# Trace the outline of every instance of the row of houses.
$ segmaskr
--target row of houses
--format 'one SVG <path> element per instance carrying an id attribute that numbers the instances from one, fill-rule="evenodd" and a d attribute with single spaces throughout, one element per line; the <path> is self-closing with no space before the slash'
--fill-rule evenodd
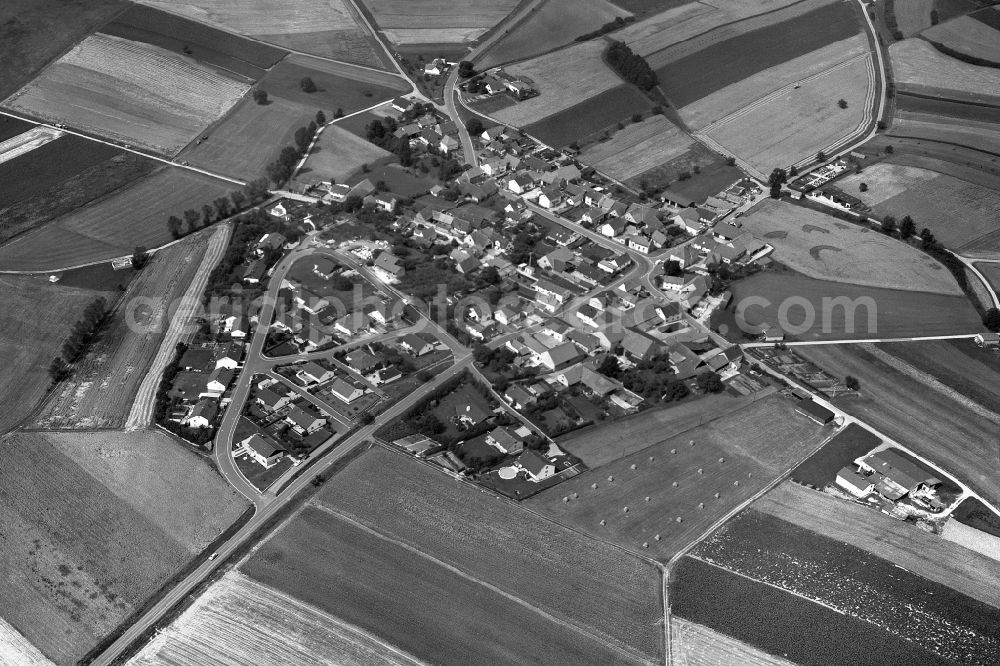
<path id="1" fill-rule="evenodd" d="M 171 420 L 188 427 L 197 429 L 213 427 L 223 405 L 223 397 L 235 379 L 243 357 L 243 344 L 236 342 L 220 344 L 191 345 L 177 361 L 178 371 L 167 394 L 175 403 L 175 410 L 168 416 Z"/>

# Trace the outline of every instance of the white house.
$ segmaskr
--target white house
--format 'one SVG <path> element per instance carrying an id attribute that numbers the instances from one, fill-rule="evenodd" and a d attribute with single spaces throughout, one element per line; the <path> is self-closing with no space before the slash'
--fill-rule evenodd
<path id="1" fill-rule="evenodd" d="M 266 468 L 272 467 L 276 464 L 283 458 L 285 451 L 273 443 L 265 439 L 260 434 L 254 434 L 238 443 L 249 456 L 259 464 Z"/>
<path id="2" fill-rule="evenodd" d="M 343 402 L 349 404 L 353 402 L 364 395 L 364 389 L 347 382 L 338 377 L 329 387 L 330 393 Z"/>
<path id="3" fill-rule="evenodd" d="M 529 480 L 536 483 L 552 477 L 555 473 L 555 466 L 535 451 L 529 450 L 524 450 L 518 457 L 515 462 L 515 467 L 519 470 L 525 472 Z"/>

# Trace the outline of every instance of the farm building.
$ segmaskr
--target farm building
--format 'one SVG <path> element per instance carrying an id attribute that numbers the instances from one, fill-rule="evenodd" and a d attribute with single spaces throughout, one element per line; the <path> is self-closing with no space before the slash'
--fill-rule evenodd
<path id="1" fill-rule="evenodd" d="M 247 454 L 263 467 L 268 468 L 272 467 L 284 457 L 285 451 L 276 444 L 266 439 L 257 433 L 240 442 L 240 446 L 244 448 Z"/>
<path id="2" fill-rule="evenodd" d="M 863 497 L 875 491 L 875 484 L 872 476 L 867 476 L 850 467 L 844 467 L 838 473 L 836 480 L 836 484 L 851 494 L 857 497 Z"/>
<path id="3" fill-rule="evenodd" d="M 830 423 L 834 420 L 835 416 L 833 412 L 810 399 L 806 399 L 801 401 L 796 408 L 796 412 L 805 416 L 820 425 L 825 425 Z"/>
<path id="4" fill-rule="evenodd" d="M 891 448 L 870 455 L 861 461 L 861 470 L 872 472 L 877 481 L 875 488 L 882 496 L 894 501 L 900 499 L 908 494 L 920 494 L 934 489 L 941 485 L 941 481 L 913 461 Z"/>

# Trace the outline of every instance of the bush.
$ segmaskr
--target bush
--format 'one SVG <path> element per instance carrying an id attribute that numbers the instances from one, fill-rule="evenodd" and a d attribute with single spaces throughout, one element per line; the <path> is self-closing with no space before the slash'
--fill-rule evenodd
<path id="1" fill-rule="evenodd" d="M 256 89 L 253 93 L 253 98 L 256 103 L 260 105 L 268 104 L 268 95 L 266 91 L 262 89 Z"/>

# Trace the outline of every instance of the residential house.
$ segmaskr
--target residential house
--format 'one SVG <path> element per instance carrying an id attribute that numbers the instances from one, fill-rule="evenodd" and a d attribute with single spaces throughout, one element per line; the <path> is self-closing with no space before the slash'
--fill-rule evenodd
<path id="1" fill-rule="evenodd" d="M 447 155 L 459 149 L 460 145 L 459 141 L 451 135 L 443 135 L 438 145 L 440 151 L 446 155 Z"/>
<path id="2" fill-rule="evenodd" d="M 625 330 L 621 343 L 622 347 L 626 356 L 635 361 L 641 361 L 648 360 L 657 355 L 662 349 L 662 345 L 656 340 L 646 335 L 630 330 Z"/>
<path id="3" fill-rule="evenodd" d="M 376 369 L 381 365 L 381 361 L 377 358 L 363 349 L 357 349 L 348 353 L 344 358 L 344 363 L 350 368 L 361 375 L 366 375 Z"/>
<path id="4" fill-rule="evenodd" d="M 614 238 L 623 235 L 629 223 L 624 218 L 618 217 L 609 218 L 599 226 L 596 229 L 603 235 L 610 238 Z"/>
<path id="5" fill-rule="evenodd" d="M 535 396 L 520 385 L 515 384 L 508 387 L 504 395 L 505 399 L 510 403 L 513 408 L 520 410 L 526 409 L 532 407 L 537 401 Z"/>
<path id="6" fill-rule="evenodd" d="M 339 377 L 337 377 L 328 388 L 332 395 L 346 404 L 350 404 L 364 395 L 365 391 L 363 387 L 350 383 Z"/>
<path id="7" fill-rule="evenodd" d="M 721 223 L 713 228 L 712 233 L 716 240 L 720 242 L 727 242 L 735 239 L 745 232 L 728 223 Z"/>
<path id="8" fill-rule="evenodd" d="M 255 398 L 257 403 L 271 411 L 277 411 L 290 403 L 290 396 L 286 394 L 282 395 L 268 388 L 264 388 L 257 391 Z"/>
<path id="9" fill-rule="evenodd" d="M 851 467 L 844 467 L 838 473 L 836 479 L 836 484 L 852 495 L 856 497 L 862 498 L 874 492 L 876 487 L 875 482 L 879 480 L 877 475 L 873 474 L 866 475 Z"/>
<path id="10" fill-rule="evenodd" d="M 249 284 L 258 284 L 263 279 L 267 272 L 267 263 L 262 259 L 255 259 L 245 266 L 242 277 L 243 281 Z"/>
<path id="11" fill-rule="evenodd" d="M 692 208 L 686 208 L 669 218 L 672 223 L 682 228 L 686 232 L 691 235 L 696 235 L 702 231 L 704 226 L 700 219 L 700 216 L 696 210 Z"/>
<path id="12" fill-rule="evenodd" d="M 665 324 L 671 324 L 679 322 L 683 319 L 683 313 L 680 304 L 676 302 L 672 302 L 663 305 L 657 306 L 656 311 Z"/>
<path id="13" fill-rule="evenodd" d="M 385 193 L 375 193 L 367 196 L 363 198 L 363 204 L 367 206 L 372 206 L 376 208 L 390 213 L 394 212 L 398 201 L 395 196 Z"/>
<path id="14" fill-rule="evenodd" d="M 374 267 L 380 271 L 393 278 L 399 278 L 405 273 L 405 269 L 400 262 L 399 258 L 387 251 L 383 251 L 375 258 Z"/>
<path id="15" fill-rule="evenodd" d="M 399 369 L 394 367 L 381 368 L 365 376 L 368 381 L 377 386 L 390 383 L 402 378 L 403 374 Z"/>
<path id="16" fill-rule="evenodd" d="M 285 450 L 271 440 L 266 439 L 259 434 L 254 434 L 240 442 L 239 446 L 243 448 L 249 456 L 266 469 L 270 468 L 277 464 L 285 456 Z"/>
<path id="17" fill-rule="evenodd" d="M 415 102 L 404 97 L 398 97 L 393 99 L 391 105 L 393 109 L 401 113 L 403 113 L 412 110 L 416 104 Z"/>
<path id="18" fill-rule="evenodd" d="M 186 417 L 182 421 L 183 425 L 194 429 L 208 428 L 212 426 L 218 414 L 218 401 L 210 399 L 200 399 L 194 406 Z"/>
<path id="19" fill-rule="evenodd" d="M 536 452 L 531 450 L 525 450 L 518 457 L 515 462 L 515 466 L 519 471 L 523 471 L 527 476 L 529 481 L 537 483 L 549 478 L 555 474 L 556 470 L 554 465 Z"/>
<path id="20" fill-rule="evenodd" d="M 412 333 L 402 336 L 399 342 L 399 346 L 406 351 L 417 357 L 424 355 L 433 351 L 434 345 L 418 335 Z"/>
<path id="21" fill-rule="evenodd" d="M 353 337 L 365 331 L 369 328 L 369 324 L 367 316 L 362 312 L 354 312 L 339 318 L 334 325 L 335 331 L 347 337 Z"/>
<path id="22" fill-rule="evenodd" d="M 276 251 L 282 249 L 286 239 L 284 235 L 276 232 L 272 232 L 264 235 L 256 244 L 253 251 L 254 257 L 261 258 L 269 251 Z"/>
<path id="23" fill-rule="evenodd" d="M 589 326 L 596 328 L 600 326 L 604 320 L 603 312 L 598 310 L 588 303 L 581 306 L 576 313 L 577 318 Z"/>
<path id="24" fill-rule="evenodd" d="M 309 434 L 317 430 L 326 424 L 326 419 L 315 413 L 311 409 L 307 410 L 297 406 L 293 406 L 286 416 L 285 421 L 291 425 L 296 432 Z"/>
<path id="25" fill-rule="evenodd" d="M 547 209 L 551 209 L 560 205 L 563 201 L 564 197 L 562 192 L 556 185 L 551 185 L 543 188 L 538 199 L 538 204 Z"/>
<path id="26" fill-rule="evenodd" d="M 314 361 L 308 361 L 300 367 L 297 376 L 306 384 L 321 384 L 333 378 L 336 374 L 334 370 L 326 368 Z"/>
<path id="27" fill-rule="evenodd" d="M 205 386 L 199 397 L 219 397 L 223 394 L 234 379 L 236 374 L 234 370 L 222 368 L 216 368 L 211 374 Z"/>
<path id="28" fill-rule="evenodd" d="M 623 255 L 614 255 L 601 260 L 598 264 L 598 268 L 608 273 L 613 275 L 619 272 L 628 266 L 631 261 L 626 255 L 622 254 Z"/>
<path id="29" fill-rule="evenodd" d="M 520 195 L 522 195 L 534 187 L 534 180 L 532 176 L 524 171 L 507 180 L 507 187 L 510 191 Z"/>
<path id="30" fill-rule="evenodd" d="M 555 371 L 577 361 L 580 357 L 580 353 L 576 346 L 571 342 L 564 342 L 554 347 L 546 350 L 539 355 L 539 363 L 550 371 Z"/>
<path id="31" fill-rule="evenodd" d="M 502 453 L 514 455 L 521 453 L 524 449 L 524 441 L 514 433 L 508 429 L 503 427 L 498 427 L 488 433 L 485 440 L 487 444 L 495 448 Z"/>
<path id="32" fill-rule="evenodd" d="M 628 237 L 628 247 L 647 255 L 653 248 L 651 240 L 645 236 L 639 235 Z"/>
<path id="33" fill-rule="evenodd" d="M 390 303 L 379 301 L 366 306 L 364 310 L 365 315 L 372 321 L 379 325 L 384 326 L 392 322 L 397 318 L 397 314 Z"/>

